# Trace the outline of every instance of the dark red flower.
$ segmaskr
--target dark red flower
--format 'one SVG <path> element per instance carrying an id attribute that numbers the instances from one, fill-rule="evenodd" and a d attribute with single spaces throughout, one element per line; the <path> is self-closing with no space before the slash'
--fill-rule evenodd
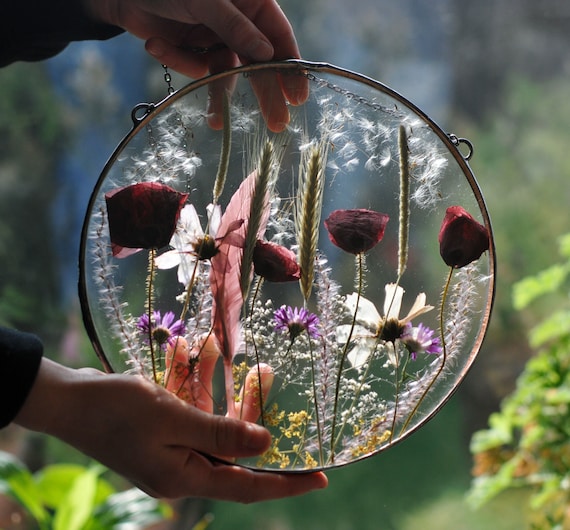
<path id="1" fill-rule="evenodd" d="M 381 241 L 384 235 L 385 228 L 389 220 L 389 215 L 366 209 L 340 209 L 332 212 L 324 222 L 325 226 L 328 231 L 331 242 L 343 250 L 356 255 L 368 251 Z"/>
<path id="2" fill-rule="evenodd" d="M 124 248 L 133 249 L 147 249 L 160 248 L 168 245 L 176 227 L 180 211 L 189 194 L 179 192 L 166 185 L 155 182 L 146 182 L 131 185 L 113 190 L 105 194 L 111 242 L 114 256 L 123 255 L 128 255 L 128 253 L 121 254 Z"/>
<path id="3" fill-rule="evenodd" d="M 295 253 L 284 247 L 274 243 L 258 240 L 256 243 L 253 254 L 254 269 L 255 273 L 267 280 L 273 282 L 285 282 L 300 280 L 300 269 L 296 259 Z"/>
<path id="4" fill-rule="evenodd" d="M 459 206 L 452 206 L 447 208 L 439 233 L 440 254 L 445 263 L 449 266 L 456 268 L 460 268 L 479 258 L 485 251 L 489 249 L 489 233 L 485 226 L 476 221 L 466 210 Z"/>

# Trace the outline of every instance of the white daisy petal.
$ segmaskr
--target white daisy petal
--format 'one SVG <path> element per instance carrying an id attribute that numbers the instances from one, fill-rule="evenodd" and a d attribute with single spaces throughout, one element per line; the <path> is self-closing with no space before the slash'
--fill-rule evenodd
<path id="1" fill-rule="evenodd" d="M 179 265 L 181 261 L 180 254 L 179 250 L 170 250 L 160 255 L 155 258 L 155 264 L 157 268 L 162 269 L 169 269 Z"/>
<path id="2" fill-rule="evenodd" d="M 336 332 L 337 342 L 341 344 L 345 343 L 348 341 L 351 328 L 353 328 L 352 331 L 351 340 L 357 340 L 363 338 L 373 338 L 375 335 L 368 329 L 364 327 L 357 325 L 353 326 L 349 325 L 341 325 L 336 328 Z"/>
<path id="3" fill-rule="evenodd" d="M 430 305 L 426 305 L 426 297 L 425 293 L 419 293 L 412 307 L 408 313 L 400 322 L 406 323 L 410 322 L 416 317 L 429 311 L 433 309 L 434 307 Z"/>
<path id="4" fill-rule="evenodd" d="M 386 320 L 394 319 L 398 320 L 404 291 L 402 287 L 394 283 L 386 284 L 385 289 L 384 314 Z"/>
<path id="5" fill-rule="evenodd" d="M 363 339 L 356 344 L 356 346 L 349 351 L 347 357 L 352 367 L 356 368 L 360 368 L 368 361 L 372 354 L 374 350 L 376 343 L 375 339 Z"/>
<path id="6" fill-rule="evenodd" d="M 208 204 L 207 208 L 209 223 L 209 229 L 208 231 L 210 236 L 216 237 L 221 221 L 222 214 L 221 211 L 221 207 L 218 205 Z"/>
<path id="7" fill-rule="evenodd" d="M 179 235 L 180 239 L 180 242 L 187 245 L 199 238 L 204 236 L 199 217 L 194 206 L 192 204 L 188 204 L 181 209 L 178 226 L 173 238 Z M 175 243 L 171 244 L 176 248 L 178 248 Z"/>
<path id="8" fill-rule="evenodd" d="M 181 283 L 187 288 L 192 279 L 195 273 L 195 269 L 197 265 L 197 260 L 193 255 L 189 254 L 185 254 L 181 260 L 178 268 L 178 272 L 177 276 L 180 283 Z"/>
<path id="9" fill-rule="evenodd" d="M 375 305 L 369 300 L 363 297 L 358 298 L 357 292 L 346 296 L 345 303 L 352 315 L 356 310 L 356 320 L 360 323 L 372 330 L 377 330 L 380 322 L 383 319 L 376 309 Z M 356 307 L 357 299 L 358 301 L 358 308 Z"/>

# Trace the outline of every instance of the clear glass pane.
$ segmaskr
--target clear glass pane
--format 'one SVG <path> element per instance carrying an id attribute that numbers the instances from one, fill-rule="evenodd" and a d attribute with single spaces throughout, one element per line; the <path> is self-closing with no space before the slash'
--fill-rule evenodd
<path id="1" fill-rule="evenodd" d="M 470 147 L 445 133 L 419 109 L 379 82 L 327 65 L 294 61 L 244 67 L 188 85 L 159 104 L 137 109 L 134 128 L 107 163 L 92 196 L 83 232 L 80 289 L 85 320 L 93 343 L 108 370 L 136 372 L 165 386 L 185 400 L 215 414 L 229 414 L 265 425 L 272 433 L 274 443 L 266 455 L 237 463 L 257 468 L 298 471 L 339 466 L 383 451 L 425 423 L 453 393 L 477 354 L 489 320 L 494 290 L 494 252 L 490 223 L 480 191 L 465 159 Z"/>

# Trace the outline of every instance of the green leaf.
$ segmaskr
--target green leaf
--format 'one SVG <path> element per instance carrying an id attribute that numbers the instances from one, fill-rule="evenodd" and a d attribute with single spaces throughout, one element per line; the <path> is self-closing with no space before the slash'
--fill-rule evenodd
<path id="1" fill-rule="evenodd" d="M 539 492 L 531 497 L 530 504 L 531 509 L 538 510 L 544 507 L 544 505 L 551 501 L 552 499 L 557 497 L 564 488 L 562 482 L 564 477 L 559 475 L 551 474 L 552 475 L 545 476 L 541 478 L 542 485 Z"/>
<path id="2" fill-rule="evenodd" d="M 570 310 L 561 310 L 553 313 L 533 328 L 529 334 L 529 340 L 532 347 L 536 348 L 541 346 L 548 342 L 558 339 L 570 333 Z"/>
<path id="3" fill-rule="evenodd" d="M 497 473 L 491 476 L 481 476 L 474 479 L 471 489 L 467 496 L 467 503 L 471 506 L 477 509 L 504 491 L 515 486 L 521 486 L 521 483 L 513 480 L 513 475 L 518 463 L 517 457 L 515 457 L 503 464 Z"/>
<path id="4" fill-rule="evenodd" d="M 120 530 L 123 526 L 126 528 L 144 528 L 158 522 L 172 517 L 172 511 L 169 505 L 151 497 L 136 488 L 117 493 L 111 496 L 101 505 L 97 508 L 94 519 L 90 522 L 89 530 L 106 530 L 110 528 Z"/>
<path id="5" fill-rule="evenodd" d="M 0 488 L 5 494 L 9 495 L 13 498 L 26 510 L 31 514 L 40 525 L 46 523 L 50 516 L 42 504 L 40 492 L 31 474 L 19 460 L 11 454 L 4 452 L 0 452 Z"/>
<path id="6" fill-rule="evenodd" d="M 569 268 L 568 264 L 556 264 L 540 272 L 537 275 L 525 278 L 513 285 L 513 304 L 515 309 L 519 310 L 524 308 L 537 298 L 545 294 L 554 292 L 560 288 L 568 276 Z"/>
<path id="7" fill-rule="evenodd" d="M 11 454 L 6 452 L 0 451 L 0 481 L 4 482 L 8 480 L 12 476 L 27 471 L 23 463 Z"/>
<path id="8" fill-rule="evenodd" d="M 57 464 L 46 467 L 36 474 L 36 481 L 41 491 L 43 501 L 46 506 L 55 510 L 63 501 L 68 495 L 73 482 L 87 470 L 84 466 L 73 464 Z M 105 480 L 100 478 L 97 481 L 97 486 L 94 503 L 98 504 L 102 502 L 110 495 L 115 492 L 114 488 Z"/>
<path id="9" fill-rule="evenodd" d="M 563 257 L 570 258 L 570 234 L 565 234 L 559 238 L 559 249 L 560 253 Z"/>
<path id="10" fill-rule="evenodd" d="M 104 469 L 100 466 L 96 466 L 86 470 L 73 481 L 66 497 L 61 502 L 55 514 L 54 519 L 53 530 L 81 530 L 92 516 L 94 511 L 98 477 Z"/>
<path id="11" fill-rule="evenodd" d="M 493 413 L 489 419 L 489 429 L 477 431 L 472 437 L 471 442 L 470 449 L 473 454 L 512 443 L 513 439 L 511 422 L 502 413 Z"/>

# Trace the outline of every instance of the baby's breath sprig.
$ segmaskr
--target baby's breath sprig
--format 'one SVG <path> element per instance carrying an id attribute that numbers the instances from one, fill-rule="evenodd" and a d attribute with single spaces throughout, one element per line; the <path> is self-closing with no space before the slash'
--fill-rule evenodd
<path id="1" fill-rule="evenodd" d="M 324 170 L 326 155 L 326 149 L 321 143 L 304 152 L 301 158 L 301 165 L 299 173 L 299 192 L 296 204 L 295 218 L 297 237 L 299 248 L 299 265 L 301 269 L 300 285 L 302 294 L 306 302 L 310 299 L 314 277 L 314 269 L 317 250 L 318 237 L 325 179 Z"/>

